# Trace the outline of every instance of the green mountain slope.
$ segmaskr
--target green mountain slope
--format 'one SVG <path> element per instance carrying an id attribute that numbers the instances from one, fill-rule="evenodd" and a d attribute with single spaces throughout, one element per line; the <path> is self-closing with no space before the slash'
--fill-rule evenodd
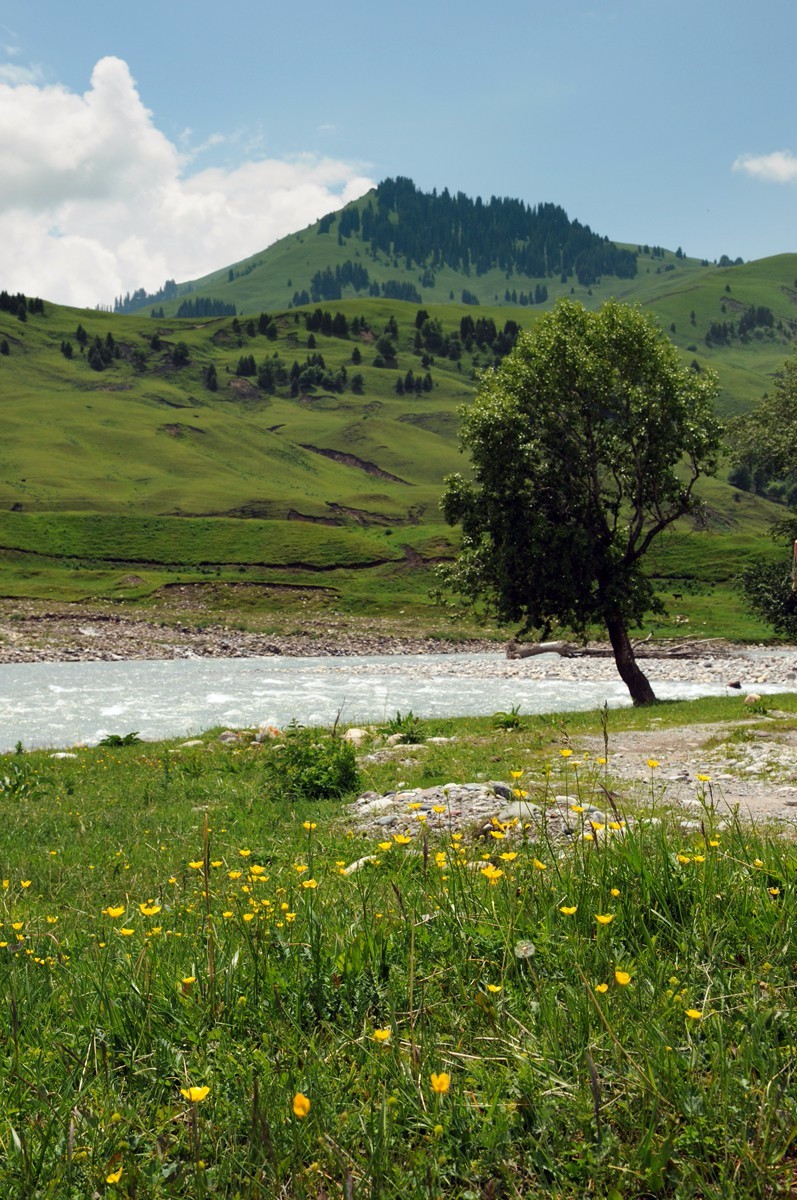
<path id="1" fill-rule="evenodd" d="M 281 580 L 343 571 L 337 584 L 347 593 L 374 570 L 380 582 L 361 586 L 365 605 L 380 591 L 385 604 L 403 602 L 409 576 L 454 547 L 454 534 L 441 524 L 438 505 L 444 475 L 464 467 L 457 448 L 458 407 L 473 395 L 478 373 L 509 350 L 519 325 L 527 329 L 563 293 L 595 306 L 611 295 L 649 307 L 695 369 L 713 366 L 721 376 L 723 413 L 740 410 L 761 394 L 791 350 L 797 299 L 797 255 L 741 265 L 714 267 L 659 248 L 626 248 L 618 263 L 628 276 L 594 275 L 595 257 L 579 266 L 574 246 L 611 256 L 611 246 L 553 210 L 542 215 L 560 224 L 560 273 L 529 276 L 519 270 L 534 248 L 531 236 L 501 268 L 482 259 L 479 270 L 462 247 L 422 267 L 360 237 L 370 196 L 241 264 L 176 289 L 181 294 L 133 315 L 27 304 L 21 314 L 8 296 L 0 311 L 0 397 L 4 434 L 0 449 L 0 590 L 8 594 L 113 594 L 133 563 L 143 592 L 173 578 L 208 573 Z M 651 565 L 666 587 L 700 579 L 707 587 L 731 576 L 743 558 L 769 549 L 763 535 L 777 509 L 766 500 L 736 491 L 720 480 L 707 483 L 709 530 L 698 535 L 685 527 Z M 293 294 L 357 260 L 368 267 L 369 290 L 296 307 Z M 172 313 L 184 299 L 234 305 L 239 316 L 176 318 Z M 391 280 L 398 287 L 416 287 L 424 303 L 372 296 Z M 539 303 L 512 303 L 512 294 L 539 295 Z"/>

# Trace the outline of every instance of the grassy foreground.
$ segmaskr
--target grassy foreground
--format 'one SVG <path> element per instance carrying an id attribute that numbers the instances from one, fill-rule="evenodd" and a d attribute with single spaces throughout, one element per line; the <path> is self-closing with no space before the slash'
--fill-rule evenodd
<path id="1" fill-rule="evenodd" d="M 6 1010 L 0 1047 L 0 1195 L 25 1198 L 144 1197 L 490 1197 L 789 1196 L 797 1180 L 795 845 L 785 838 L 734 823 L 719 829 L 706 779 L 702 831 L 684 835 L 668 817 L 665 788 L 652 764 L 646 820 L 626 821 L 633 811 L 618 798 L 619 819 L 594 828 L 581 810 L 592 801 L 604 809 L 612 761 L 593 760 L 571 752 L 568 733 L 599 727 L 597 714 L 529 720 L 521 730 L 497 730 L 489 720 L 428 722 L 426 732 L 457 737 L 414 757 L 360 764 L 362 789 L 510 777 L 535 800 L 567 794 L 580 835 L 564 848 L 497 825 L 485 840 L 466 829 L 433 841 L 420 819 L 411 841 L 352 831 L 342 801 L 301 798 L 309 781 L 325 787 L 338 752 L 324 731 L 294 737 L 301 750 L 224 746 L 212 741 L 174 753 L 175 743 L 80 750 L 73 759 L 37 753 L 0 758 L 0 990 Z M 716 720 L 733 702 L 718 700 L 658 707 L 658 720 Z M 611 714 L 612 729 L 644 719 L 631 711 Z M 352 874 L 345 867 L 367 854 L 375 860 Z"/>

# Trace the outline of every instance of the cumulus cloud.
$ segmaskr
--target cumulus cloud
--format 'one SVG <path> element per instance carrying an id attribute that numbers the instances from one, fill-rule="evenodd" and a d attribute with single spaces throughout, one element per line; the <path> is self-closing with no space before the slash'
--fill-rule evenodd
<path id="1" fill-rule="evenodd" d="M 733 165 L 733 169 L 737 171 L 743 171 L 755 177 L 768 182 L 787 183 L 797 177 L 797 156 L 788 150 L 780 150 L 764 155 L 755 156 L 748 154 L 738 156 Z"/>
<path id="2" fill-rule="evenodd" d="M 0 179 L 0 236 L 4 249 L 0 286 L 70 304 L 92 306 L 139 287 L 156 290 L 166 278 L 191 279 L 247 256 L 364 193 L 373 183 L 354 164 L 302 154 L 288 161 L 259 157 L 230 169 L 191 170 L 199 151 L 224 139 L 215 134 L 193 151 L 180 150 L 155 125 L 151 113 L 143 104 L 125 61 L 107 56 L 95 65 L 89 89 L 80 96 L 59 85 L 42 85 L 27 76 L 0 83 L 0 143 L 5 149 Z"/>

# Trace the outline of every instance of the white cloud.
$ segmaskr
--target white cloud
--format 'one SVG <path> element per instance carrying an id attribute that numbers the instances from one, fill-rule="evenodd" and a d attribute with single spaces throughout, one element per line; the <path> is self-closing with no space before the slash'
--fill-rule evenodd
<path id="1" fill-rule="evenodd" d="M 152 114 L 144 107 L 125 61 L 108 56 L 95 65 L 89 90 L 80 96 L 59 85 L 42 86 L 28 77 L 4 83 L 0 67 L 0 144 L 3 148 L 3 169 L 0 175 L 0 243 L 4 248 L 0 287 L 77 305 L 110 304 L 115 296 L 142 286 L 154 291 L 168 277 L 189 280 L 254 253 L 367 190 L 373 183 L 350 163 L 304 154 L 287 161 L 258 157 L 231 169 L 211 168 L 188 174 L 189 165 L 200 152 L 229 139 L 214 133 L 202 145 L 182 152 L 154 125 Z"/>
<path id="2" fill-rule="evenodd" d="M 739 156 L 732 165 L 735 171 L 744 171 L 754 177 L 768 182 L 785 183 L 797 178 L 797 156 L 789 150 L 779 150 L 765 155 L 755 156 L 747 154 Z"/>

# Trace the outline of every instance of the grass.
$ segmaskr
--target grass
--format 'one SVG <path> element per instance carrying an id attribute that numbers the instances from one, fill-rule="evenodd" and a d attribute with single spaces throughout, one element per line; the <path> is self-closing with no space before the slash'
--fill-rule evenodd
<path id="1" fill-rule="evenodd" d="M 707 800 L 700 833 L 683 834 L 668 817 L 666 794 L 652 769 L 649 805 L 662 823 L 633 821 L 604 840 L 579 837 L 562 846 L 520 835 L 478 841 L 471 830 L 427 840 L 422 825 L 408 844 L 356 833 L 340 801 L 290 800 L 279 748 L 224 747 L 207 736 L 201 746 L 177 751 L 173 743 L 81 750 L 65 760 L 34 752 L 0 758 L 0 970 L 8 1006 L 1 1056 L 0 1180 L 4 1196 L 69 1199 L 86 1196 L 363 1197 L 712 1197 L 789 1195 L 795 1179 L 795 847 L 791 840 L 733 822 L 721 831 Z M 494 730 L 489 719 L 424 723 L 425 732 L 457 736 L 400 768 L 409 786 L 508 775 L 523 766 L 522 786 L 606 804 L 600 784 L 611 781 L 611 735 L 645 716 L 627 709 L 611 715 L 609 763 L 574 768 L 568 742 L 573 733 L 601 728 L 599 713 L 524 721 L 521 730 Z M 656 706 L 657 720 L 714 720 L 739 709 L 729 699 Z M 396 784 L 396 761 L 361 764 L 363 786 L 383 791 Z M 376 860 L 349 875 L 344 867 L 366 854 Z M 306 744 L 328 745 L 328 734 L 316 730 Z M 776 703 L 797 712 L 793 696 Z"/>

